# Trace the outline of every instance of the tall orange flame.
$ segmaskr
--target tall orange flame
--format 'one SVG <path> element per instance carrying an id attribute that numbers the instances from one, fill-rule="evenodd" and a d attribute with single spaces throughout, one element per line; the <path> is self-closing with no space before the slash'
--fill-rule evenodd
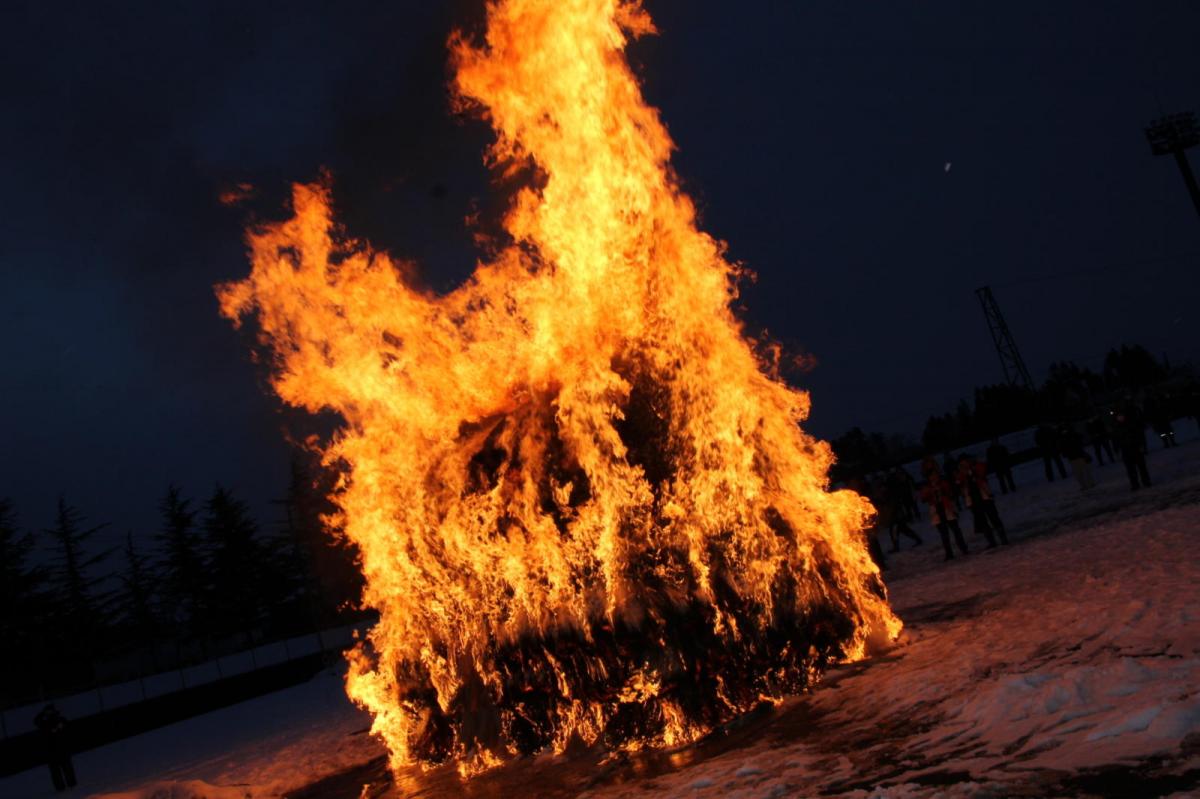
<path id="1" fill-rule="evenodd" d="M 283 401 L 311 412 L 334 410 L 345 425 L 323 452 L 326 462 L 346 467 L 335 523 L 361 549 L 366 604 L 379 610 L 380 622 L 352 655 L 347 693 L 371 711 L 396 765 L 453 758 L 475 769 L 512 753 L 565 748 L 572 737 L 625 747 L 686 741 L 757 702 L 803 688 L 824 664 L 862 656 L 868 638 L 900 630 L 860 535 L 873 509 L 854 492 L 828 492 L 829 448 L 800 431 L 809 398 L 764 373 L 730 308 L 736 274 L 716 240 L 697 229 L 696 212 L 667 165 L 673 145 L 655 109 L 646 105 L 623 55 L 627 37 L 654 32 L 639 3 L 614 0 L 500 0 L 489 5 L 485 43 L 450 38 L 458 98 L 479 110 L 497 132 L 489 156 L 495 163 L 534 163 L 540 179 L 517 193 L 503 223 L 514 242 L 448 296 L 412 288 L 401 265 L 336 231 L 326 185 L 296 185 L 293 219 L 249 233 L 253 270 L 246 280 L 218 287 L 223 314 L 236 322 L 253 313 L 274 362 L 273 387 Z"/>

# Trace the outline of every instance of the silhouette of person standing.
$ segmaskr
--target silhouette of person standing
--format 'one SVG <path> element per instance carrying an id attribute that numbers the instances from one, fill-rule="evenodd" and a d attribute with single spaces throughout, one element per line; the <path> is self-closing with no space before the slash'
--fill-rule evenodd
<path id="1" fill-rule="evenodd" d="M 954 534 L 954 540 L 962 554 L 968 554 L 968 549 L 958 522 L 954 497 L 956 493 L 948 481 L 940 474 L 936 462 L 928 457 L 921 467 L 927 482 L 921 491 L 922 498 L 929 505 L 930 519 L 939 533 L 945 551 L 945 560 L 950 560 L 954 558 L 950 535 Z"/>
<path id="2" fill-rule="evenodd" d="M 1140 412 L 1135 405 L 1129 403 L 1119 411 L 1116 417 L 1115 439 L 1119 446 L 1131 485 L 1131 489 L 1135 491 L 1142 487 L 1150 487 L 1150 480 L 1145 458 L 1145 422 Z"/>
<path id="3" fill-rule="evenodd" d="M 896 479 L 894 474 L 880 485 L 877 497 L 871 499 L 877 506 L 878 515 L 877 519 L 880 529 L 887 530 L 891 543 L 891 553 L 899 552 L 899 536 L 902 534 L 912 540 L 917 547 L 924 542 L 911 528 L 907 522 L 903 493 L 908 490 L 906 485 Z"/>
<path id="4" fill-rule="evenodd" d="M 1090 456 L 1086 452 L 1082 436 L 1070 426 L 1064 426 L 1061 436 L 1061 447 L 1063 455 L 1070 461 L 1074 473 L 1081 489 L 1085 491 L 1090 489 L 1096 485 L 1092 472 Z"/>
<path id="5" fill-rule="evenodd" d="M 957 464 L 957 460 L 950 452 L 946 452 L 944 455 L 941 473 L 947 481 L 953 481 Z M 957 491 L 953 491 L 953 500 L 956 510 L 962 510 L 962 502 L 961 497 Z"/>
<path id="6" fill-rule="evenodd" d="M 896 465 L 889 478 L 889 482 L 894 484 L 894 489 L 901 498 L 907 521 L 921 518 L 919 507 L 916 497 L 916 484 L 910 473 L 904 468 Z"/>
<path id="7" fill-rule="evenodd" d="M 1005 528 L 988 485 L 986 467 L 967 452 L 960 456 L 955 476 L 956 482 L 972 514 L 975 532 L 983 535 L 989 548 L 995 547 L 997 535 L 1001 544 L 1008 544 Z"/>
<path id="8" fill-rule="evenodd" d="M 878 535 L 882 528 L 880 522 L 880 516 L 878 513 L 870 526 L 863 529 L 862 533 L 865 539 L 869 555 L 881 571 L 885 571 L 887 567 L 886 558 L 879 540 Z M 865 497 L 872 498 L 872 486 L 870 481 L 860 476 L 853 476 L 847 482 L 847 488 Z"/>
<path id="9" fill-rule="evenodd" d="M 1003 494 L 1016 491 L 1015 483 L 1013 477 L 1010 451 L 996 437 L 986 452 L 987 467 L 996 477 Z"/>
<path id="10" fill-rule="evenodd" d="M 1059 440 L 1057 432 L 1050 425 L 1042 424 L 1035 433 L 1035 442 L 1042 456 L 1048 482 L 1054 482 L 1055 478 L 1052 466 L 1056 465 L 1061 478 L 1066 479 L 1066 470 L 1059 449 Z"/>
<path id="11" fill-rule="evenodd" d="M 1105 464 L 1102 454 L 1107 454 L 1110 463 L 1115 462 L 1115 456 L 1111 445 L 1109 428 L 1104 415 L 1098 415 L 1089 421 L 1086 426 L 1086 432 L 1092 444 L 1098 466 Z"/>
<path id="12" fill-rule="evenodd" d="M 35 724 L 42 734 L 45 742 L 48 766 L 55 789 L 60 792 L 76 786 L 76 777 L 70 755 L 70 749 L 67 737 L 67 720 L 52 703 L 46 705 L 35 718 Z"/>

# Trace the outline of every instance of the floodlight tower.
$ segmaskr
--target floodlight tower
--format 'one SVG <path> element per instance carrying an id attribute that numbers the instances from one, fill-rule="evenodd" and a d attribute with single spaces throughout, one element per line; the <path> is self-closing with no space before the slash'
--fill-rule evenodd
<path id="1" fill-rule="evenodd" d="M 985 286 L 976 290 L 1003 370 L 1006 382 L 1010 385 L 1025 388 L 1032 392 L 1035 388 L 1033 381 L 1020 353 L 1014 338 L 994 297 L 989 286 Z"/>
<path id="2" fill-rule="evenodd" d="M 1155 156 L 1170 154 L 1174 156 L 1197 211 L 1200 216 L 1200 188 L 1190 166 L 1185 150 L 1200 144 L 1200 130 L 1197 126 L 1196 115 L 1192 112 L 1185 112 L 1165 116 L 1152 122 L 1144 131 Z"/>

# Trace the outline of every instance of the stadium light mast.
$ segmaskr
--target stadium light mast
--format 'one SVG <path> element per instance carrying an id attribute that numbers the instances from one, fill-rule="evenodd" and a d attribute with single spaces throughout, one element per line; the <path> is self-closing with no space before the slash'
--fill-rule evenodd
<path id="1" fill-rule="evenodd" d="M 1165 116 L 1154 121 L 1144 130 L 1155 156 L 1170 154 L 1174 156 L 1194 204 L 1198 215 L 1200 215 L 1200 188 L 1184 151 L 1200 143 L 1200 130 L 1197 126 L 1196 115 L 1192 112 L 1184 112 Z"/>
<path id="2" fill-rule="evenodd" d="M 1026 388 L 1031 392 L 1035 391 L 1034 383 L 1020 353 L 1015 340 L 998 305 L 988 285 L 975 290 L 980 301 L 990 333 L 1002 366 L 1006 382 L 1010 385 Z"/>

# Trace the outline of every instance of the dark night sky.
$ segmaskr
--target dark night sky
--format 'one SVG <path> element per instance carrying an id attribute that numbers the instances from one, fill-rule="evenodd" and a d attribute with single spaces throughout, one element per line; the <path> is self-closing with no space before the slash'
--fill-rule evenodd
<path id="1" fill-rule="evenodd" d="M 635 45 L 633 56 L 680 149 L 675 165 L 702 208 L 704 225 L 760 276 L 746 291 L 747 320 L 820 359 L 803 383 L 814 392 L 813 431 L 829 437 L 852 425 L 917 434 L 928 412 L 950 408 L 976 384 L 1000 378 L 973 289 L 992 283 L 1036 379 L 1058 358 L 1095 366 L 1109 346 L 1135 340 L 1179 360 L 1197 356 L 1200 227 L 1172 162 L 1151 157 L 1141 126 L 1162 112 L 1198 108 L 1200 4 L 1187 0 L 1144 2 L 694 2 L 647 0 L 662 35 Z M 59 491 L 95 520 L 113 521 L 112 536 L 156 525 L 155 506 L 169 480 L 202 498 L 218 479 L 249 499 L 265 522 L 286 478 L 280 413 L 247 355 L 247 341 L 217 316 L 211 285 L 246 272 L 241 235 L 248 214 L 280 215 L 288 184 L 330 167 L 344 218 L 353 232 L 423 265 L 430 284 L 448 289 L 470 271 L 474 258 L 463 219 L 473 208 L 496 209 L 479 156 L 489 134 L 480 122 L 452 118 L 447 107 L 444 41 L 451 27 L 479 24 L 477 2 L 213 3 L 64 3 L 6 4 L 3 31 L 3 178 L 0 182 L 0 347 L 0 494 L 13 498 L 27 527 L 48 525 Z M 259 188 L 249 210 L 224 208 L 215 199 L 222 189 L 243 180 Z"/>

